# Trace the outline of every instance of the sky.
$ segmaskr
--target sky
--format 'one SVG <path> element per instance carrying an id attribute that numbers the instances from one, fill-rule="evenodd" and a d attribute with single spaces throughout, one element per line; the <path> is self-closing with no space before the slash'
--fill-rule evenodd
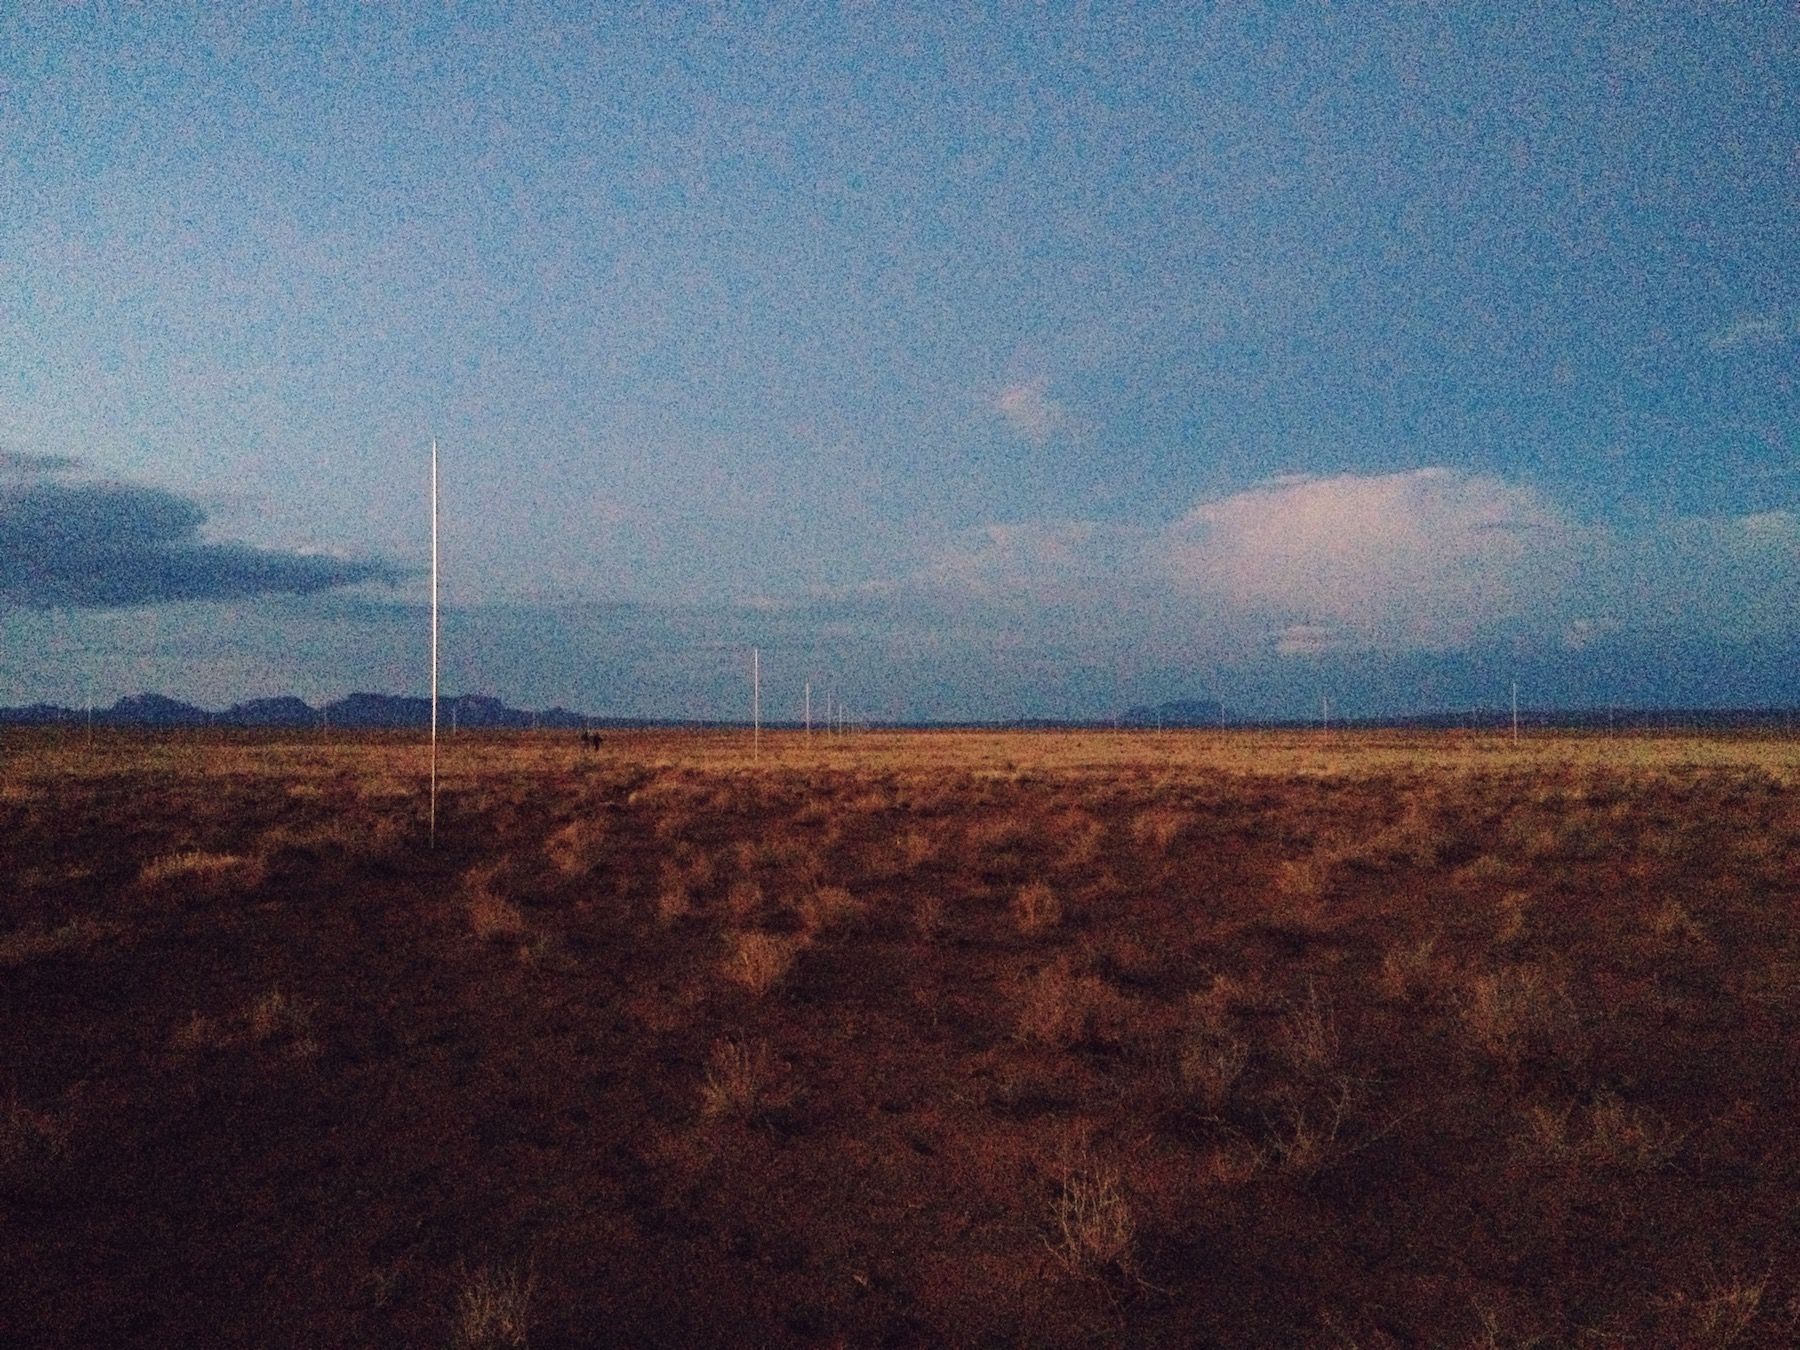
<path id="1" fill-rule="evenodd" d="M 552 6 L 56 6 L 28 1 L 0 15 L 0 703 L 103 701 L 150 688 L 213 708 L 255 696 L 425 691 L 429 446 L 441 452 L 444 689 L 612 715 L 744 717 L 751 646 L 761 648 L 765 708 L 798 716 L 805 683 L 869 719 L 1095 717 L 1172 698 L 1219 698 L 1241 715 L 1377 714 L 1503 704 L 1515 679 L 1528 706 L 1800 704 L 1800 13 L 1787 6 L 659 6 L 595 15 Z"/>

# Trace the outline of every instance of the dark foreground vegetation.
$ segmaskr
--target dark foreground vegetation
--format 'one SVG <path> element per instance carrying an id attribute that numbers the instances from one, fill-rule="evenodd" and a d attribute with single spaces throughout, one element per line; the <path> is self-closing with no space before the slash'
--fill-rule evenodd
<path id="1" fill-rule="evenodd" d="M 9 1345 L 933 1345 L 1750 1346 L 1791 1344 L 1800 1316 L 1800 752 L 1791 740 L 1419 735 L 920 735 L 763 738 L 611 734 L 597 754 L 555 738 L 450 741 L 431 850 L 417 741 L 80 737 L 33 730 L 0 741 L 0 1341 Z"/>

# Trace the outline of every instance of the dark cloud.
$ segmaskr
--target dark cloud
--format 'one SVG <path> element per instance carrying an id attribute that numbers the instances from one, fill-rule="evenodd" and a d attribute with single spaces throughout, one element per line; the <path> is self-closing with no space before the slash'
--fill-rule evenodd
<path id="1" fill-rule="evenodd" d="M 371 580 L 394 580 L 403 572 L 387 562 L 260 549 L 240 544 L 204 542 L 200 536 L 205 510 L 186 498 L 161 489 L 123 484 L 65 482 L 38 478 L 0 486 L 0 603 L 37 607 L 126 607 L 178 601 L 215 600 L 270 594 L 306 594 Z M 48 461 L 55 457 L 9 457 Z"/>

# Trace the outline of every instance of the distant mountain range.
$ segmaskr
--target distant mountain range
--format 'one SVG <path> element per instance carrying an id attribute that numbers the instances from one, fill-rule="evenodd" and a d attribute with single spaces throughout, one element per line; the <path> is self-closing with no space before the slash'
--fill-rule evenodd
<path id="1" fill-rule="evenodd" d="M 91 715 L 96 725 L 286 727 L 422 728 L 430 724 L 430 699 L 358 692 L 315 708 L 293 695 L 251 700 L 214 712 L 152 692 L 121 698 L 109 708 L 94 708 Z M 641 719 L 593 718 L 560 707 L 536 711 L 516 709 L 486 695 L 463 695 L 439 699 L 440 728 L 497 729 L 580 729 L 591 726 L 646 725 Z M 0 708 L 0 724 L 39 724 L 88 720 L 89 711 L 36 703 L 25 707 Z"/>

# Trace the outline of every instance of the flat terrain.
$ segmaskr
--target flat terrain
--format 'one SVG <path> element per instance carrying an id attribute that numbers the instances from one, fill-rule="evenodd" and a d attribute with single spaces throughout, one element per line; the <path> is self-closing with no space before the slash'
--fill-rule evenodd
<path id="1" fill-rule="evenodd" d="M 1789 1345 L 1800 1321 L 1800 745 L 1788 739 L 1244 733 L 764 735 L 609 735 L 598 753 L 560 736 L 459 737 L 444 744 L 436 848 L 427 847 L 424 747 L 415 739 L 8 732 L 0 742 L 0 1342 L 16 1346 L 360 1345 Z"/>

